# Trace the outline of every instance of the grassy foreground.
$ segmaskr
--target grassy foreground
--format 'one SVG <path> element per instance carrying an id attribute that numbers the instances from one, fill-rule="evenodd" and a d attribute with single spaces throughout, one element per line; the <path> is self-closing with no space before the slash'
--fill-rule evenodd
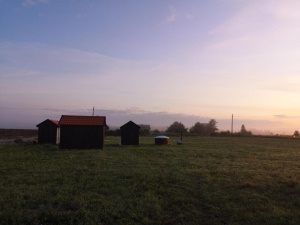
<path id="1" fill-rule="evenodd" d="M 175 145 L 175 138 L 169 146 L 155 146 L 153 138 L 140 138 L 140 146 L 117 146 L 120 141 L 118 137 L 108 137 L 104 150 L 58 150 L 57 146 L 16 144 L 0 146 L 0 224 L 154 224 L 213 224 L 300 224 L 300 140 L 292 139 L 260 138 L 224 138 L 216 137 L 184 138 L 184 145 Z"/>

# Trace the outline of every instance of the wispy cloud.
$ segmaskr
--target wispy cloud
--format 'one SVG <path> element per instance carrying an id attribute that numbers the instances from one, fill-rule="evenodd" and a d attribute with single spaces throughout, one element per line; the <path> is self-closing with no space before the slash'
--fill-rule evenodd
<path id="1" fill-rule="evenodd" d="M 145 113 L 149 112 L 145 110 L 140 107 L 129 107 L 127 110 L 128 113 L 133 114 L 137 114 Z"/>
<path id="2" fill-rule="evenodd" d="M 277 114 L 279 115 L 274 115 L 274 117 L 278 118 L 282 118 L 280 119 L 285 118 L 289 117 L 283 114 Z"/>
<path id="3" fill-rule="evenodd" d="M 45 108 L 52 108 L 66 103 L 70 106 L 79 104 L 83 107 L 94 106 L 99 102 L 106 107 L 114 107 L 116 104 L 119 108 L 128 109 L 132 114 L 145 113 L 144 108 L 149 109 L 161 110 L 166 107 L 164 101 L 168 101 L 167 97 L 162 101 L 158 101 L 162 93 L 166 91 L 172 92 L 177 90 L 176 86 L 165 87 L 157 84 L 157 81 L 162 82 L 166 82 L 169 78 L 160 74 L 175 73 L 167 67 L 158 65 L 149 62 L 141 61 L 128 60 L 106 56 L 98 53 L 83 51 L 78 49 L 60 48 L 38 44 L 24 44 L 0 43 L 0 102 L 14 105 L 18 105 L 24 102 Z M 145 96 L 149 97 L 145 102 Z M 48 101 L 49 97 L 53 100 Z"/>
<path id="4" fill-rule="evenodd" d="M 163 24 L 170 24 L 175 22 L 179 20 L 179 19 L 184 20 L 193 20 L 194 18 L 194 17 L 191 13 L 187 12 L 177 12 L 179 11 L 172 7 L 169 7 L 169 15 L 164 19 Z"/>
<path id="5" fill-rule="evenodd" d="M 30 6 L 31 4 L 31 6 L 42 3 L 46 3 L 50 1 L 48 0 L 26 0 L 24 1 L 23 1 L 22 5 L 25 6 Z"/>
<path id="6" fill-rule="evenodd" d="M 256 43 L 264 42 L 264 44 L 268 43 L 267 41 L 271 42 L 270 40 L 278 42 L 280 40 L 286 41 L 287 38 L 292 38 L 296 35 L 299 36 L 300 28 L 294 27 L 300 25 L 300 14 L 298 13 L 300 9 L 300 2 L 297 0 L 286 1 L 270 0 L 261 1 L 257 0 L 245 1 L 245 4 L 234 14 L 211 31 L 212 36 L 218 37 L 223 41 L 225 40 L 223 47 L 226 46 L 231 47 L 232 45 L 236 45 L 242 42 L 242 44 Z M 226 43 L 230 44 L 230 46 L 224 44 Z"/>
<path id="7" fill-rule="evenodd" d="M 295 119 L 300 118 L 300 116 L 292 116 L 283 114 L 279 114 L 277 115 L 272 115 L 275 117 L 279 119 Z"/>
<path id="8" fill-rule="evenodd" d="M 250 82 L 257 87 L 263 85 L 265 90 L 269 90 L 291 92 L 299 92 L 297 85 L 299 86 L 299 63 L 300 53 L 299 49 L 300 27 L 300 18 L 299 14 L 300 6 L 300 1 L 294 1 L 266 0 L 264 1 L 255 0 L 251 1 L 243 1 L 242 6 L 226 20 L 210 31 L 211 38 L 205 49 L 207 58 L 211 57 L 210 61 L 217 62 L 218 68 L 221 68 L 223 74 L 229 70 L 231 74 L 239 70 L 239 77 L 245 79 L 248 77 Z M 265 80 L 265 82 L 260 81 Z"/>
<path id="9" fill-rule="evenodd" d="M 172 7 L 169 8 L 169 13 L 170 13 L 166 19 L 164 20 L 164 24 L 169 24 L 175 22 L 178 18 L 178 14 L 176 10 Z"/>
<path id="10" fill-rule="evenodd" d="M 114 74 L 118 74 L 121 75 L 129 71 L 140 68 L 144 65 L 143 63 L 106 56 L 98 53 L 83 51 L 78 49 L 66 48 L 59 48 L 37 44 L 27 44 L 21 45 L 5 42 L 7 43 L 0 43 L 0 71 L 2 71 L 2 78 L 10 79 L 36 76 L 40 76 L 61 78 L 70 76 L 74 78 L 78 76 L 106 76 Z"/>
<path id="11" fill-rule="evenodd" d="M 297 0 L 291 0 L 287 1 L 274 1 L 273 3 L 274 9 L 274 13 L 277 18 L 284 21 L 292 23 L 300 20 L 300 16 L 299 12 L 300 6 L 300 2 Z"/>

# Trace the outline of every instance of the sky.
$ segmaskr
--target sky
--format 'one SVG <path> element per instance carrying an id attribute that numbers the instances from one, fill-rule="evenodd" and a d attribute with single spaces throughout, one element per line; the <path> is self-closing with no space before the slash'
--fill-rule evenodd
<path id="1" fill-rule="evenodd" d="M 139 124 L 150 124 L 152 128 L 166 127 L 175 121 L 181 122 L 189 128 L 197 122 L 206 123 L 211 119 L 216 119 L 219 130 L 231 130 L 231 119 L 233 113 L 234 131 L 238 132 L 243 124 L 255 133 L 293 134 L 294 130 L 300 130 L 300 0 L 294 0 L 143 0 L 0 0 L 0 128 L 23 128 L 34 129 L 37 124 L 47 119 L 60 119 L 60 115 L 92 115 L 92 110 L 95 106 L 95 115 L 106 116 L 108 125 L 113 126 L 120 126 L 131 120 Z"/>

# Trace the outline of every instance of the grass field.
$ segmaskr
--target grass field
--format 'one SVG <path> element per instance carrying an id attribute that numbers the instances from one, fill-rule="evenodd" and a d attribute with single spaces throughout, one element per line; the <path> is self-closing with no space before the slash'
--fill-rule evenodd
<path id="1" fill-rule="evenodd" d="M 184 138 L 184 145 L 175 145 L 175 137 L 168 146 L 154 146 L 154 138 L 146 137 L 140 138 L 140 146 L 117 146 L 121 139 L 117 137 L 107 137 L 105 148 L 101 150 L 58 150 L 57 146 L 47 145 L 15 144 L 0 146 L 0 224 L 149 224 L 210 224 L 214 225 L 223 224 L 299 224 L 300 218 L 300 139 L 212 137 Z"/>

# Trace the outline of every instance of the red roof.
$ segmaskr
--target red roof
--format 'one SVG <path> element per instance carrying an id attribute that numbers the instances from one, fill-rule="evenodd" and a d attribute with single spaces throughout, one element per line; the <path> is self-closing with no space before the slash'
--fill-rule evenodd
<path id="1" fill-rule="evenodd" d="M 66 115 L 62 115 L 60 121 L 59 120 L 59 125 L 80 125 L 99 126 L 105 126 L 106 124 L 106 117 L 104 116 L 82 116 Z"/>

